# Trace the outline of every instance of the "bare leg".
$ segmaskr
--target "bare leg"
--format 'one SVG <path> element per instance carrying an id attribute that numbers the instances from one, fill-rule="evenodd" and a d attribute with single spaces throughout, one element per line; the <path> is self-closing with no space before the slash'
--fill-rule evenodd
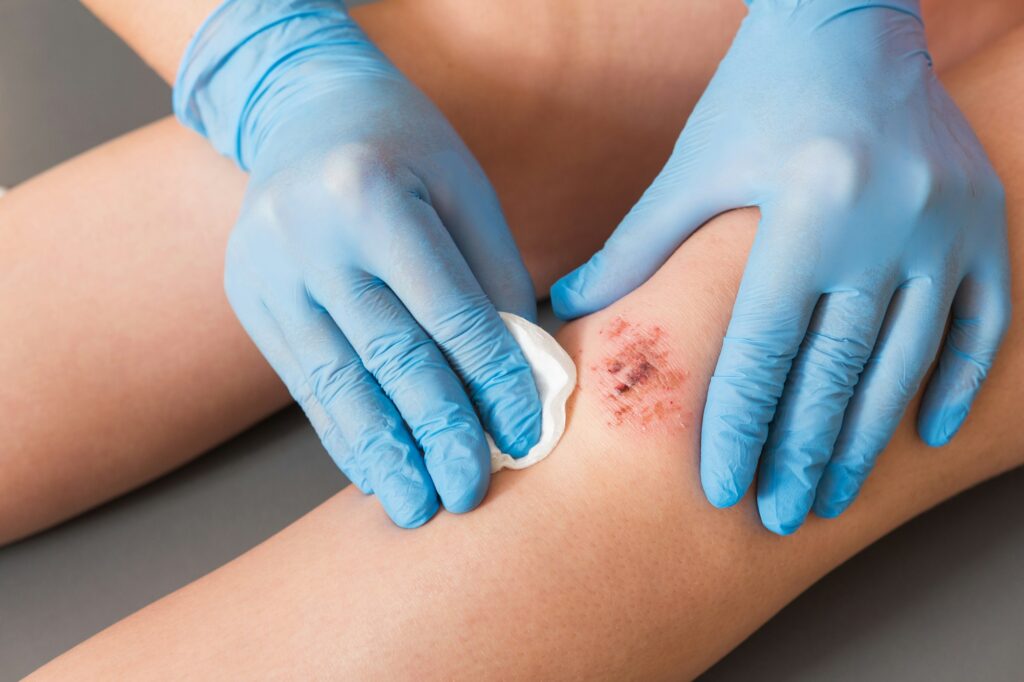
<path id="1" fill-rule="evenodd" d="M 162 474 L 284 405 L 288 396 L 233 317 L 222 292 L 222 265 L 227 233 L 244 188 L 244 176 L 207 150 L 201 138 L 182 133 L 174 122 L 166 120 L 100 148 L 19 187 L 0 201 L 0 329 L 6 330 L 0 342 L 0 412 L 0 543 L 49 524 Z"/>
<path id="2" fill-rule="evenodd" d="M 0 205 L 0 328 L 9 332 L 0 338 L 0 411 L 0 544 L 50 525 L 164 473 L 286 404 L 286 393 L 238 327 L 221 291 L 222 252 L 244 187 L 244 177 L 195 137 L 170 122 L 162 122 L 88 153 L 14 190 Z M 595 250 L 656 172 L 742 16 L 741 3 L 658 1 L 641 13 L 622 2 L 551 3 L 546 0 L 482 3 L 391 0 L 360 9 L 357 18 L 393 58 L 432 95 L 471 145 L 494 180 L 539 291 Z M 985 14 L 954 0 L 928 11 L 940 30 L 932 36 L 939 63 L 952 61 L 1009 25 L 1024 9 L 1016 0 L 991 0 Z"/>
<path id="3" fill-rule="evenodd" d="M 484 677 L 677 679 L 699 673 L 820 576 L 890 529 L 960 490 L 1024 462 L 1015 413 L 1024 393 L 1024 324 L 1015 322 L 974 412 L 951 446 L 928 450 L 915 436 L 911 413 L 874 471 L 858 502 L 838 520 L 811 519 L 796 535 L 784 539 L 762 530 L 751 497 L 732 510 L 715 510 L 703 500 L 698 477 L 697 426 L 707 382 L 755 226 L 756 216 L 750 210 L 718 217 L 685 243 L 651 281 L 607 310 L 566 327 L 560 339 L 575 357 L 583 378 L 572 405 L 569 430 L 554 455 L 536 468 L 497 476 L 487 502 L 466 517 L 443 514 L 419 531 L 405 532 L 391 526 L 373 500 L 348 489 L 248 554 L 108 630 L 43 669 L 36 679 L 186 678 L 217 674 L 229 677 L 480 679 Z M 951 89 L 991 151 L 1010 196 L 1014 293 L 1024 295 L 1024 133 L 1016 124 L 1024 96 L 1024 28 L 953 75 Z M 646 379 L 623 391 L 608 379 L 615 363 L 635 366 L 638 354 L 647 360 Z"/>

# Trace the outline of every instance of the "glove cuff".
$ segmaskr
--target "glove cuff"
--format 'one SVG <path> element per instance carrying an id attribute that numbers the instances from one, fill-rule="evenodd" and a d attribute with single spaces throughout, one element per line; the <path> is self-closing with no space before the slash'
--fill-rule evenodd
<path id="1" fill-rule="evenodd" d="M 182 123 L 207 138 L 220 153 L 232 159 L 247 172 L 272 115 L 263 115 L 266 109 L 275 107 L 297 89 L 288 87 L 297 79 L 288 75 L 325 48 L 352 47 L 367 49 L 388 63 L 349 16 L 342 0 L 277 0 L 273 2 L 246 0 L 225 0 L 201 25 L 184 54 L 173 90 L 173 111 Z"/>
<path id="2" fill-rule="evenodd" d="M 908 13 L 921 20 L 920 0 L 743 0 L 748 7 L 755 7 L 759 10 L 766 9 L 778 11 L 813 10 L 816 14 L 820 14 L 825 18 L 832 18 L 845 12 L 869 9 L 887 9 Z"/>

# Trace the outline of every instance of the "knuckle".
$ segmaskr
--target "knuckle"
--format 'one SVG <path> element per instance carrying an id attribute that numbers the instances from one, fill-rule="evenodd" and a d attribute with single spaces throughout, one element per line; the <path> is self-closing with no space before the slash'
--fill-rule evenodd
<path id="1" fill-rule="evenodd" d="M 510 350 L 508 344 L 502 342 L 507 339 L 507 331 L 482 294 L 479 299 L 464 303 L 438 319 L 435 336 L 438 342 L 461 374 L 474 377 L 477 382 L 487 381 L 505 373 L 506 369 L 514 364 L 507 354 Z"/>
<path id="2" fill-rule="evenodd" d="M 365 349 L 365 360 L 367 368 L 373 373 L 382 386 L 393 386 L 404 376 L 421 367 L 430 366 L 430 339 L 422 338 L 406 329 L 402 329 L 376 336 L 367 342 Z"/>
<path id="3" fill-rule="evenodd" d="M 934 204 L 941 192 L 953 190 L 952 182 L 940 182 L 940 172 L 932 164 L 925 160 L 910 160 L 904 173 L 906 181 L 906 191 L 901 194 L 906 206 L 906 211 L 915 216 L 920 215 L 930 206 Z"/>
<path id="4" fill-rule="evenodd" d="M 382 189 L 393 185 L 400 176 L 400 165 L 392 155 L 383 152 L 376 146 L 364 143 L 351 143 L 334 150 L 325 158 L 319 170 L 319 181 L 322 188 L 330 194 L 351 202 L 370 195 L 376 195 Z"/>
<path id="5" fill-rule="evenodd" d="M 800 144 L 789 160 L 789 173 L 797 185 L 813 192 L 816 201 L 838 206 L 848 206 L 854 204 L 862 195 L 869 179 L 869 151 L 862 145 L 840 136 L 830 135 L 820 135 Z"/>
<path id="6" fill-rule="evenodd" d="M 724 338 L 720 359 L 715 371 L 715 377 L 739 386 L 773 386 L 773 391 L 790 367 L 796 354 L 796 348 L 790 348 L 788 344 L 780 345 L 773 339 L 765 340 L 760 337 L 742 336 L 727 334 Z"/>
<path id="7" fill-rule="evenodd" d="M 803 346 L 803 354 L 796 370 L 803 374 L 814 374 L 823 378 L 829 382 L 847 388 L 853 388 L 872 350 L 864 340 L 858 338 L 833 336 L 819 331 L 812 331 L 807 334 Z"/>
<path id="8" fill-rule="evenodd" d="M 259 182 L 248 190 L 234 231 L 244 238 L 251 238 L 255 234 L 273 233 L 274 228 L 287 222 L 288 217 L 301 196 L 302 183 L 285 172 L 281 172 L 269 181 Z"/>
<path id="9" fill-rule="evenodd" d="M 246 197 L 246 203 L 230 234 L 225 252 L 225 268 L 248 269 L 253 273 L 279 272 L 289 250 L 286 245 L 293 240 L 294 233 L 288 228 L 297 223 L 291 219 L 293 190 L 287 186 L 275 185 L 257 190 Z"/>
<path id="10" fill-rule="evenodd" d="M 436 413 L 429 418 L 416 425 L 415 432 L 417 440 L 425 445 L 428 449 L 442 446 L 451 442 L 468 443 L 476 441 L 479 436 L 479 432 L 469 420 L 469 415 L 465 414 L 461 409 L 453 409 Z M 459 454 L 460 448 L 450 450 L 442 447 L 443 455 Z"/>
<path id="11" fill-rule="evenodd" d="M 438 335 L 439 339 L 447 345 L 467 342 L 478 335 L 491 331 L 492 313 L 485 295 L 481 294 L 477 295 L 458 295 L 462 300 L 452 306 L 447 313 L 440 316 L 437 321 Z"/>
<path id="12" fill-rule="evenodd" d="M 307 381 L 309 385 L 309 389 L 325 407 L 330 407 L 336 404 L 340 396 L 350 396 L 354 399 L 365 391 L 366 378 L 362 366 L 355 358 L 333 361 L 316 366 L 309 372 Z"/>
<path id="13" fill-rule="evenodd" d="M 892 303 L 904 300 L 911 295 L 919 299 L 943 301 L 950 301 L 956 290 L 957 281 L 951 272 L 936 274 L 913 274 L 900 281 L 893 295 Z"/>

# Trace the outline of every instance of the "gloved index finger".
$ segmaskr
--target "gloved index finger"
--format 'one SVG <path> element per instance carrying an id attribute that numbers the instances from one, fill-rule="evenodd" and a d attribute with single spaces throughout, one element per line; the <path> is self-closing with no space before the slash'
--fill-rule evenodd
<path id="1" fill-rule="evenodd" d="M 399 218 L 409 225 L 404 230 L 406 242 L 400 249 L 404 254 L 400 269 L 395 262 L 384 264 L 379 275 L 391 288 L 413 316 L 440 347 L 451 365 L 466 386 L 485 428 L 503 451 L 514 456 L 525 455 L 539 438 L 541 406 L 530 366 L 437 215 L 428 204 L 414 200 L 407 212 Z"/>
<path id="2" fill-rule="evenodd" d="M 717 365 L 709 385 L 701 432 L 701 479 L 706 496 L 714 506 L 725 507 L 736 503 L 751 484 L 765 440 L 792 363 L 804 336 L 819 294 L 798 269 L 776 267 L 781 263 L 791 263 L 793 257 L 782 240 L 775 239 L 762 220 L 739 290 Z"/>

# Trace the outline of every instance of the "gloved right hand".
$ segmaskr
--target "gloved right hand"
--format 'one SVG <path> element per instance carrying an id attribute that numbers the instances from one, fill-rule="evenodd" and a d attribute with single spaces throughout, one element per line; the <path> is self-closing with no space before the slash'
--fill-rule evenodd
<path id="1" fill-rule="evenodd" d="M 812 509 L 821 517 L 836 517 L 850 505 L 896 429 L 938 353 L 940 359 L 923 395 L 918 420 L 919 435 L 930 445 L 944 445 L 959 430 L 987 374 L 1011 317 L 1006 218 L 1002 186 L 980 143 L 933 71 L 917 0 L 750 0 L 749 14 L 681 134 L 666 166 L 598 254 L 552 287 L 554 311 L 565 318 L 587 314 L 620 299 L 651 276 L 692 233 L 713 216 L 735 208 L 758 206 L 761 218 L 708 392 L 701 428 L 701 483 L 709 501 L 719 508 L 736 504 L 756 479 L 757 503 L 764 526 L 780 534 L 794 533 Z"/>
<path id="2" fill-rule="evenodd" d="M 275 3 L 228 0 L 202 26 L 185 56 L 175 88 L 175 110 L 179 118 L 252 173 L 246 199 L 228 247 L 225 277 L 227 295 L 241 322 L 306 413 L 333 459 L 361 491 L 376 493 L 393 521 L 404 528 L 421 525 L 438 510 L 438 496 L 448 510 L 461 513 L 477 506 L 486 491 L 490 474 L 485 428 L 505 453 L 524 456 L 540 436 L 540 405 L 530 368 L 494 307 L 531 319 L 536 317 L 534 291 L 489 181 L 443 115 L 384 57 L 335 0 L 287 0 Z"/>

